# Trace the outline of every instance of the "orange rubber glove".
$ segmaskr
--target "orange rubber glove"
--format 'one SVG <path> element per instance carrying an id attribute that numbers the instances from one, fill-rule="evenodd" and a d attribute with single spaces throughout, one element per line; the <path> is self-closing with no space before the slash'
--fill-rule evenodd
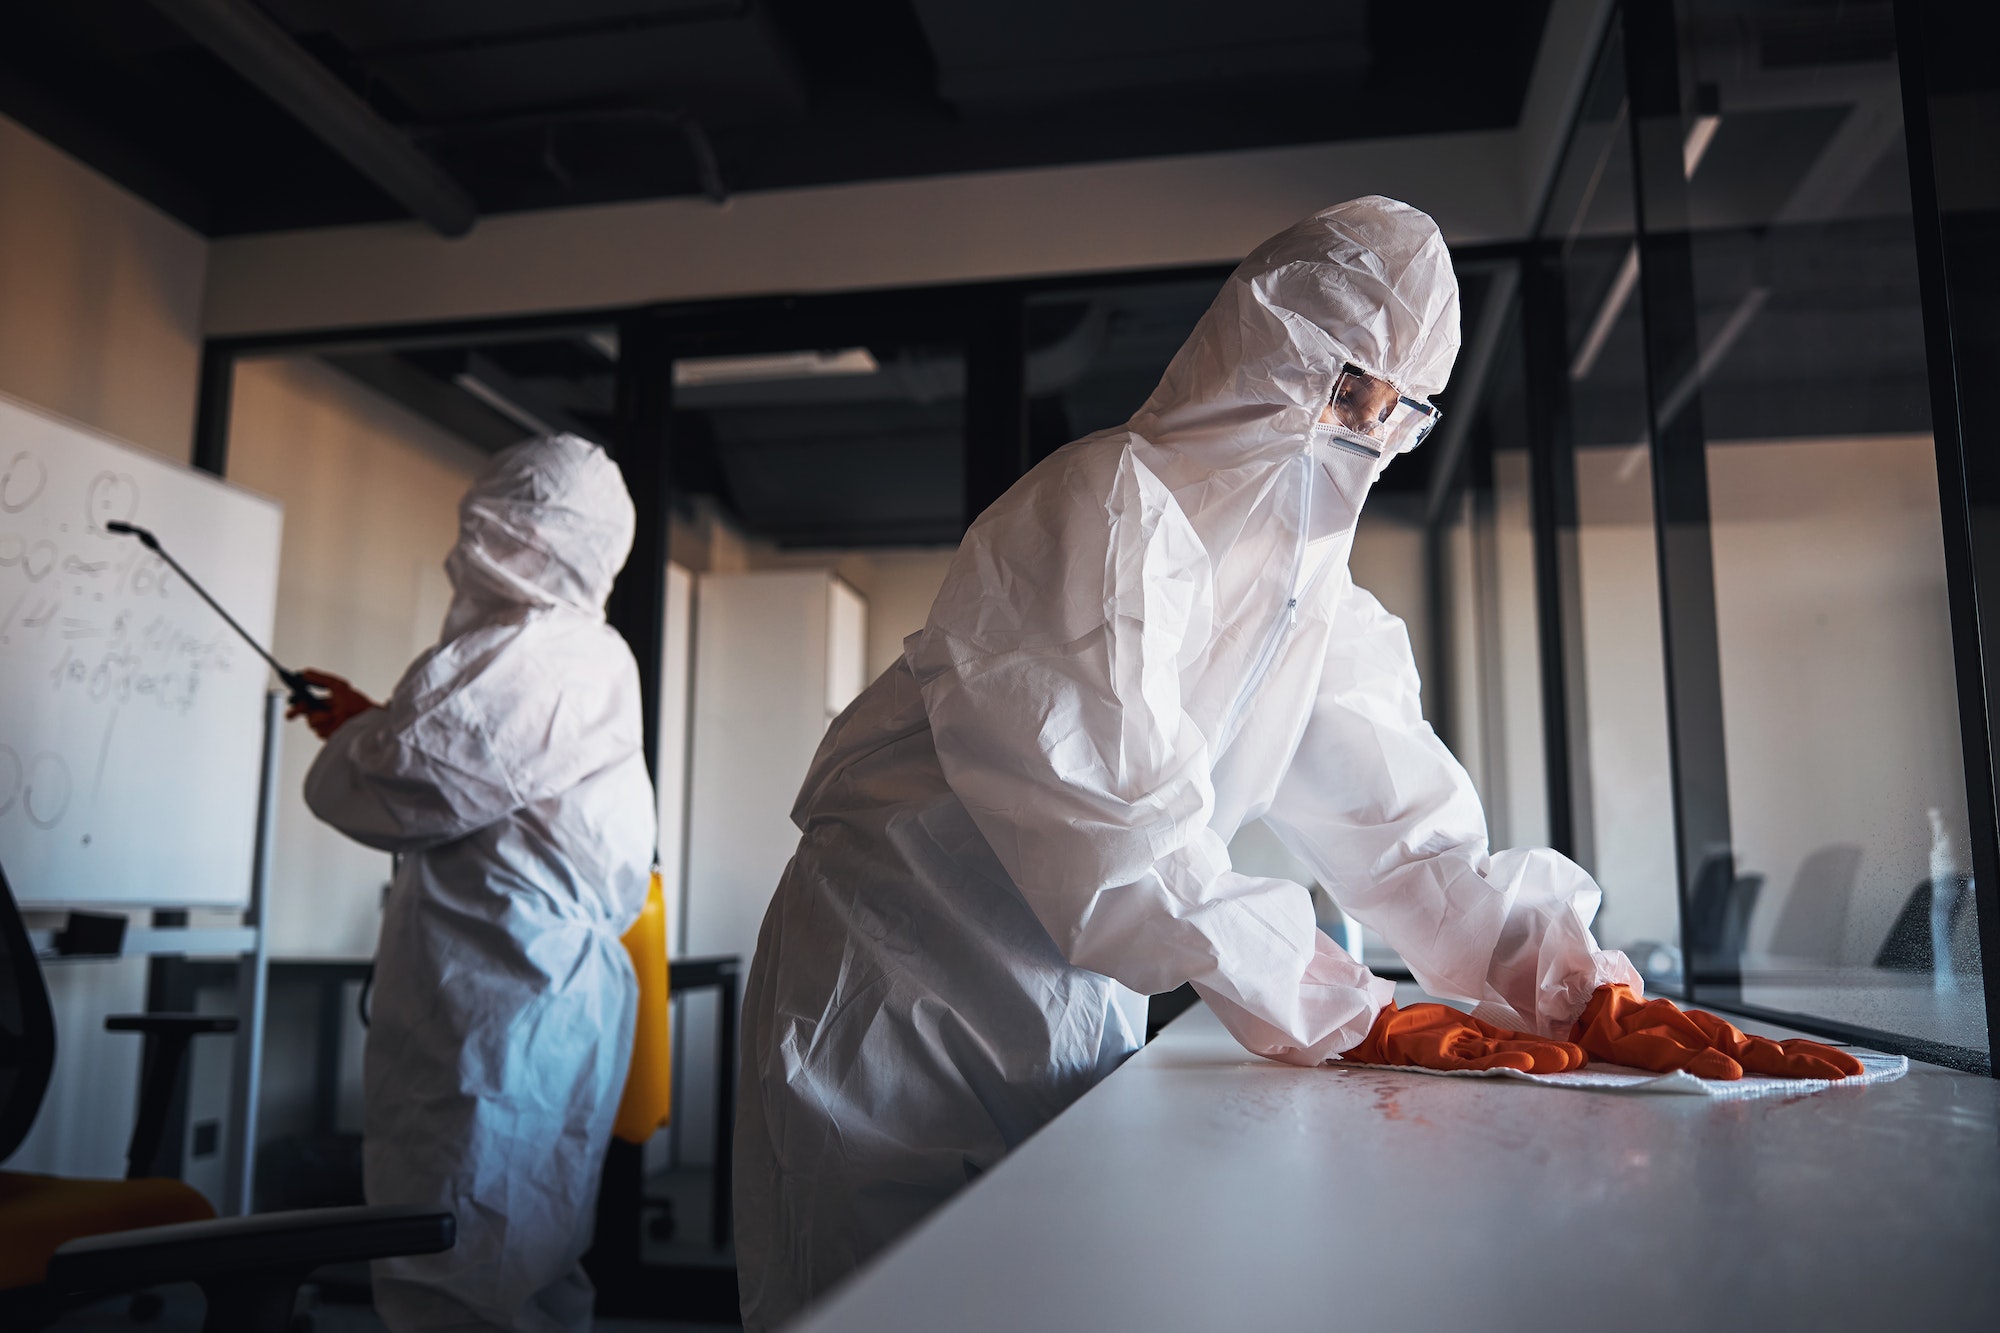
<path id="1" fill-rule="evenodd" d="M 1683 1069 L 1699 1077 L 1733 1082 L 1747 1073 L 1784 1078 L 1838 1079 L 1864 1072 L 1860 1062 L 1839 1049 L 1807 1039 L 1774 1040 L 1751 1036 L 1714 1015 L 1698 1010 L 1681 1010 L 1668 1000 L 1641 1001 L 1626 985 L 1605 985 L 1598 988 L 1569 1035 L 1592 1057 L 1661 1074 Z"/>
<path id="2" fill-rule="evenodd" d="M 1579 1046 L 1500 1028 L 1441 1004 L 1426 1003 L 1399 1010 L 1393 1002 L 1383 1009 L 1363 1042 L 1342 1054 L 1342 1060 L 1365 1064 L 1416 1066 L 1436 1070 L 1485 1070 L 1503 1068 L 1536 1073 L 1556 1073 L 1585 1066 L 1588 1058 Z"/>

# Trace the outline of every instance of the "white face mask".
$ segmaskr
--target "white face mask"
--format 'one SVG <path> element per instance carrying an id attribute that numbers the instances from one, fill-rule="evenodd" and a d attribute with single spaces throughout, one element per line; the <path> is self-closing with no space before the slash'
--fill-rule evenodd
<path id="1" fill-rule="evenodd" d="M 1372 444 L 1356 433 L 1336 423 L 1326 422 L 1315 422 L 1311 431 L 1311 442 L 1316 451 L 1332 450 L 1373 460 L 1379 460 L 1384 456 L 1383 451 L 1378 445 Z"/>
<path id="2" fill-rule="evenodd" d="M 1349 533 L 1357 522 L 1360 508 L 1385 461 L 1371 446 L 1365 445 L 1344 429 L 1332 423 L 1316 423 L 1310 431 L 1314 471 L 1307 537 L 1310 542 Z"/>

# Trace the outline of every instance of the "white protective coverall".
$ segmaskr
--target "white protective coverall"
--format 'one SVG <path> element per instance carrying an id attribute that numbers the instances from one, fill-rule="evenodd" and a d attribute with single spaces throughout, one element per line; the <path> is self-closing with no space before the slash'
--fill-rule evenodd
<path id="1" fill-rule="evenodd" d="M 637 982 L 619 938 L 642 909 L 656 839 L 655 800 L 642 754 L 639 682 L 633 654 L 604 620 L 604 601 L 633 541 L 634 509 L 616 465 L 596 446 L 570 435 L 522 443 L 499 454 L 461 502 L 459 540 L 445 563 L 455 593 L 439 642 L 408 669 L 385 707 L 358 715 L 334 733 L 308 774 L 305 797 L 317 816 L 367 845 L 401 854 L 382 925 L 365 1058 L 364 1182 L 370 1203 L 435 1203 L 457 1214 L 457 1245 L 446 1253 L 376 1263 L 376 1306 L 393 1329 L 587 1330 L 594 1293 L 578 1262 L 590 1239 L 598 1182 L 632 1047 Z"/>
<path id="2" fill-rule="evenodd" d="M 1353 361 L 1418 398 L 1442 389 L 1459 344 L 1457 283 L 1436 224 L 1410 206 L 1373 196 L 1325 210 L 1260 246 L 1231 277 L 1132 421 L 1068 445 L 1038 465 L 971 526 L 923 630 L 830 728 L 793 812 L 803 836 L 767 913 L 748 981 L 736 1155 L 738 1256 L 746 1328 L 769 1328 L 850 1271 L 1060 1111 L 1142 1043 L 1146 996 L 1190 982 L 1249 1051 L 1289 1063 L 1317 1065 L 1360 1041 L 1394 991 L 1317 929 L 1306 888 L 1233 871 L 1226 845 L 1241 825 L 1262 816 L 1346 911 L 1382 934 L 1432 995 L 1478 1002 L 1495 1021 L 1552 1035 L 1566 1030 L 1600 982 L 1640 983 L 1621 953 L 1599 951 L 1588 927 L 1601 895 L 1582 869 L 1551 850 L 1491 852 L 1475 788 L 1420 714 L 1418 677 L 1403 624 L 1349 579 L 1346 560 L 1359 507 L 1383 462 L 1327 445 L 1315 424 L 1344 362 Z"/>

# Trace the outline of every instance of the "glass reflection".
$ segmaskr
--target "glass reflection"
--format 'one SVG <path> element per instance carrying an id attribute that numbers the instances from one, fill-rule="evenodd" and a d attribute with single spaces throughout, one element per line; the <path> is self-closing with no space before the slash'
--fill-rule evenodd
<path id="1" fill-rule="evenodd" d="M 1734 883 L 1692 886 L 1698 927 L 1722 963 L 1740 965 L 1742 1001 L 1956 1045 L 1985 1048 L 1957 712 L 1897 66 L 1878 7 L 1759 6 L 1754 14 L 1726 0 L 1680 0 L 1677 11 L 1684 104 L 1685 168 L 1700 356 L 1681 382 L 1656 387 L 1663 421 L 1697 399 L 1705 432 Z"/>

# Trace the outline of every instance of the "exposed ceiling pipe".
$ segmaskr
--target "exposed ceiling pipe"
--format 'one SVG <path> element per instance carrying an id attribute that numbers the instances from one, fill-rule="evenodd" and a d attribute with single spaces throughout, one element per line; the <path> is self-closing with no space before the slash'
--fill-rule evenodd
<path id="1" fill-rule="evenodd" d="M 291 38 L 285 30 L 245 0 L 152 0 L 153 5 L 259 90 L 290 112 L 309 130 L 406 209 L 448 238 L 469 233 L 477 217 L 474 203 L 466 192 L 408 139 Z"/>
<path id="2" fill-rule="evenodd" d="M 683 139 L 689 151 L 703 193 L 719 206 L 727 203 L 730 196 L 711 140 L 697 118 L 683 109 L 645 107 L 607 107 L 516 115 L 427 126 L 414 132 L 419 142 L 530 133 L 542 135 L 543 163 L 565 187 L 572 184 L 557 155 L 553 132 L 564 127 L 612 124 L 621 121 L 651 123 L 670 128 Z"/>
<path id="3" fill-rule="evenodd" d="M 582 423 L 560 404 L 520 381 L 482 354 L 473 352 L 464 354 L 459 368 L 451 377 L 453 384 L 532 435 L 571 433 L 601 444 L 600 432 Z"/>

